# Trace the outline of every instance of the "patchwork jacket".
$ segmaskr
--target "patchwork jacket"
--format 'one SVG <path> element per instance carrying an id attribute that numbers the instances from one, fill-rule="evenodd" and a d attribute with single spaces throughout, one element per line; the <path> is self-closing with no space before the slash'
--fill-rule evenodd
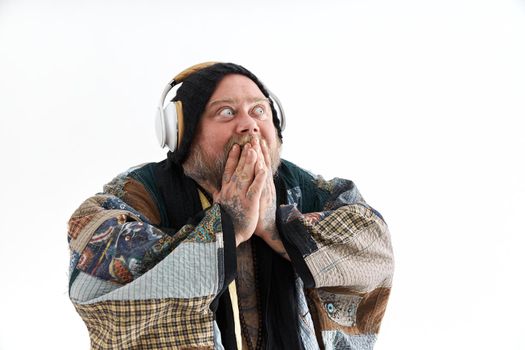
<path id="1" fill-rule="evenodd" d="M 169 223 L 174 214 L 167 211 L 167 189 L 156 181 L 157 171 L 166 167 L 166 161 L 158 163 L 150 163 L 133 168 L 119 175 L 104 187 L 104 191 L 84 201 L 71 217 L 68 226 L 68 237 L 71 255 L 69 293 L 72 302 L 88 328 L 92 349 L 222 349 L 221 332 L 214 318 L 214 302 L 217 296 L 234 283 L 236 266 L 234 238 L 230 219 L 217 203 L 209 206 L 203 193 L 196 191 L 192 203 L 180 203 L 186 212 L 175 216 L 186 220 L 174 229 Z M 389 233 L 383 217 L 365 202 L 352 181 L 336 178 L 327 182 L 283 159 L 277 175 L 286 189 L 286 202 L 278 207 L 277 217 L 279 232 L 295 270 L 301 340 L 305 349 L 373 349 L 390 291 L 393 273 L 393 256 Z"/>

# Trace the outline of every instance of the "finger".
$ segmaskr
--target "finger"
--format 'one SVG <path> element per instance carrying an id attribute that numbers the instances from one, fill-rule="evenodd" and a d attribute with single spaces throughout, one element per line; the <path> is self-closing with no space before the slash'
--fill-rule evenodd
<path id="1" fill-rule="evenodd" d="M 235 184 L 235 188 L 245 194 L 248 188 L 252 182 L 254 178 L 254 168 L 256 159 L 256 155 L 255 151 L 251 148 L 249 144 L 246 144 L 244 149 L 241 155 L 241 158 L 235 172 L 232 176 L 231 182 Z"/>
<path id="2" fill-rule="evenodd" d="M 229 153 L 224 172 L 223 177 L 223 183 L 227 183 L 230 181 L 239 161 L 240 151 L 240 146 L 236 144 L 234 144 Z"/>
<path id="3" fill-rule="evenodd" d="M 276 196 L 275 184 L 274 184 L 273 180 L 273 176 L 269 175 L 268 177 L 267 175 L 268 180 L 267 187 L 269 191 L 269 194 L 270 198 L 275 198 Z"/>
<path id="4" fill-rule="evenodd" d="M 240 158 L 238 163 L 236 169 L 237 172 L 241 172 L 244 167 L 244 165 L 246 161 L 247 154 L 249 149 L 251 149 L 251 145 L 248 143 L 242 147 L 242 150 Z"/>
<path id="5" fill-rule="evenodd" d="M 243 169 L 242 169 L 240 177 L 242 182 L 247 182 L 246 186 L 247 185 L 251 184 L 254 178 L 255 174 L 255 165 L 257 161 L 257 155 L 254 149 L 248 149 L 247 152 Z"/>
<path id="6" fill-rule="evenodd" d="M 266 171 L 263 169 L 258 169 L 255 176 L 254 180 L 251 184 L 247 191 L 247 192 L 246 196 L 248 200 L 256 199 L 254 200 L 260 200 L 261 195 L 263 190 L 267 175 Z"/>
<path id="7" fill-rule="evenodd" d="M 261 161 L 264 165 L 264 158 L 263 153 L 261 147 L 261 142 L 259 138 L 255 137 L 252 141 L 252 145 L 254 149 L 257 153 L 257 157 L 258 161 Z"/>
<path id="8" fill-rule="evenodd" d="M 269 148 L 267 142 L 264 140 L 262 140 L 261 145 L 262 143 L 261 147 L 262 153 L 267 167 L 271 167 L 271 160 Z"/>
<path id="9" fill-rule="evenodd" d="M 273 176 L 269 176 L 270 180 L 270 187 L 272 195 L 273 196 L 277 195 L 276 194 L 276 189 L 275 184 L 273 180 Z"/>
<path id="10" fill-rule="evenodd" d="M 256 168 L 257 170 L 262 169 L 266 168 L 265 167 L 265 163 L 263 159 L 259 157 L 257 160 L 256 164 Z"/>

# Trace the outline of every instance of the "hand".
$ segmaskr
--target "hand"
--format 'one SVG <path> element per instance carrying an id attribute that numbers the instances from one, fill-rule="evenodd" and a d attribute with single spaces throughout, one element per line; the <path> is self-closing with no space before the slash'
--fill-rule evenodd
<path id="1" fill-rule="evenodd" d="M 255 234 L 263 239 L 277 254 L 290 261 L 290 258 L 286 251 L 278 233 L 275 221 L 276 213 L 276 191 L 273 179 L 273 175 L 271 165 L 271 159 L 269 149 L 265 141 L 254 140 L 252 144 L 258 155 L 258 161 L 260 164 L 264 164 L 264 170 L 267 175 L 264 183 L 264 187 L 261 194 L 259 206 L 259 215 L 257 225 L 255 230 Z"/>
<path id="2" fill-rule="evenodd" d="M 267 175 L 263 166 L 257 159 L 257 153 L 249 143 L 243 146 L 242 153 L 239 145 L 234 145 L 229 153 L 223 176 L 221 191 L 213 193 L 214 202 L 219 203 L 232 218 L 235 234 L 236 242 L 236 246 L 249 239 L 255 231 L 259 216 L 261 194 L 266 180 Z"/>
<path id="3" fill-rule="evenodd" d="M 253 149 L 257 152 L 259 163 L 264 164 L 264 170 L 266 174 L 266 178 L 260 199 L 259 210 L 259 217 L 255 231 L 255 234 L 263 238 L 268 237 L 274 238 L 277 233 L 275 221 L 276 209 L 276 193 L 271 166 L 271 159 L 267 143 L 258 139 L 254 139 L 252 142 Z"/>

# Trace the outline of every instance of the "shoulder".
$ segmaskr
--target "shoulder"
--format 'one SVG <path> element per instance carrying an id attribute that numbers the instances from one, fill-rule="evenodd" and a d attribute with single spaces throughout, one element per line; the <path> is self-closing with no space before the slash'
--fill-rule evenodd
<path id="1" fill-rule="evenodd" d="M 277 171 L 278 175 L 287 185 L 294 185 L 294 186 L 302 184 L 306 182 L 314 182 L 316 177 L 315 175 L 301 167 L 285 159 L 281 159 L 281 162 Z M 290 186 L 288 187 L 294 187 Z"/>
<path id="2" fill-rule="evenodd" d="M 279 180 L 285 187 L 288 204 L 294 204 L 302 211 L 308 212 L 320 210 L 329 193 L 324 189 L 318 186 L 318 181 L 319 177 L 299 166 L 289 161 L 282 159 L 277 175 Z"/>
<path id="3" fill-rule="evenodd" d="M 162 166 L 164 162 L 157 163 L 152 162 L 130 167 L 116 176 L 108 183 L 103 186 L 103 194 L 113 196 L 117 198 L 141 213 L 147 217 L 152 224 L 160 224 L 163 210 L 159 207 L 160 201 L 158 187 L 155 182 L 157 169 Z"/>

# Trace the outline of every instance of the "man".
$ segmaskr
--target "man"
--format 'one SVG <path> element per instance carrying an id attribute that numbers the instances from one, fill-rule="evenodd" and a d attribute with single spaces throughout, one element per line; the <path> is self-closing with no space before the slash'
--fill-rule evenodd
<path id="1" fill-rule="evenodd" d="M 276 104 L 269 92 L 251 72 L 235 64 L 202 64 L 181 73 L 174 83 L 181 84 L 174 99 L 180 105 L 178 141 L 165 161 L 137 166 L 118 176 L 104 187 L 104 192 L 87 199 L 71 217 L 68 235 L 71 251 L 70 298 L 88 327 L 93 349 L 368 349 L 373 347 L 385 309 L 392 281 L 393 259 L 388 230 L 380 214 L 366 204 L 353 183 L 344 179 L 323 180 L 280 158 L 282 119 L 278 118 Z"/>

